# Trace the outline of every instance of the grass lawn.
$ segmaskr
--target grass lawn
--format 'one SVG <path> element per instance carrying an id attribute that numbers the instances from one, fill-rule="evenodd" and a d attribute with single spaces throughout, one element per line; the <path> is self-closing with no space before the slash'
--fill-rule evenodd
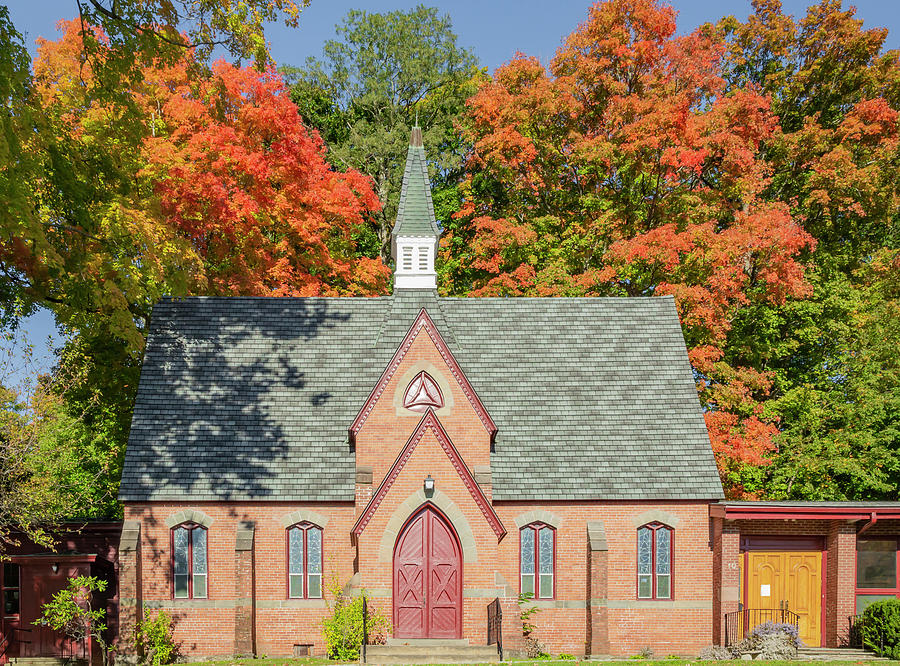
<path id="1" fill-rule="evenodd" d="M 746 666 L 747 661 L 701 661 L 694 659 L 629 659 L 621 661 L 575 661 L 570 659 L 559 661 L 519 661 L 513 662 L 518 666 L 571 666 L 576 663 L 587 664 L 601 664 L 605 666 L 686 666 L 690 664 L 707 664 L 711 666 Z M 188 666 L 322 666 L 343 663 L 319 657 L 306 657 L 295 659 L 272 659 L 268 658 L 256 659 L 230 659 L 223 661 L 201 661 L 189 662 Z M 805 661 L 797 659 L 793 661 L 770 661 L 762 662 L 767 666 L 822 666 L 826 664 L 833 666 L 862 664 L 867 662 L 861 661 Z M 900 661 L 878 661 L 879 666 L 900 666 Z"/>

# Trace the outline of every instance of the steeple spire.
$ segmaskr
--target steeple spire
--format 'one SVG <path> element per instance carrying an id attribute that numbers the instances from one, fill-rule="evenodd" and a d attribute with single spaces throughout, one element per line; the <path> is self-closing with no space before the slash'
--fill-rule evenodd
<path id="1" fill-rule="evenodd" d="M 411 134 L 396 221 L 392 233 L 392 254 L 395 264 L 395 289 L 436 289 L 435 259 L 441 231 L 436 222 L 431 195 L 430 184 L 421 129 L 416 124 Z"/>

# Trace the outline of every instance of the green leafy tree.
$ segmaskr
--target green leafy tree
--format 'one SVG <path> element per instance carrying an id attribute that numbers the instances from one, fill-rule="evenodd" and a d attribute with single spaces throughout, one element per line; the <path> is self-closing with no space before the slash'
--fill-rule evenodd
<path id="1" fill-rule="evenodd" d="M 69 374 L 60 365 L 51 373 L 39 374 L 33 359 L 33 351 L 8 333 L 4 341 L 4 356 L 0 364 L 0 498 L 0 556 L 7 545 L 17 543 L 22 536 L 47 547 L 53 547 L 52 528 L 63 520 L 118 514 L 116 498 L 120 465 L 118 450 L 110 448 L 108 439 L 90 423 L 89 413 L 105 411 L 94 394 L 78 402 L 66 401 L 65 394 L 79 386 L 82 379 Z"/>
<path id="2" fill-rule="evenodd" d="M 147 208 L 148 183 L 136 177 L 141 144 L 153 131 L 152 117 L 140 104 L 135 92 L 141 89 L 148 69 L 171 66 L 189 56 L 195 78 L 207 75 L 206 59 L 213 47 L 222 46 L 237 58 L 252 58 L 261 66 L 269 62 L 263 30 L 264 22 L 281 18 L 290 25 L 297 25 L 299 9 L 307 3 L 290 0 L 226 0 L 214 3 L 183 0 L 72 0 L 73 16 L 62 47 L 48 50 L 32 77 L 28 55 L 5 7 L 0 7 L 0 189 L 4 204 L 0 213 L 0 294 L 9 320 L 12 312 L 29 313 L 36 304 L 50 307 L 65 326 L 73 319 L 75 328 L 102 323 L 140 348 L 132 319 L 146 319 L 147 307 L 139 307 L 140 295 L 148 294 L 151 304 L 160 293 L 159 282 L 182 288 L 190 268 L 162 229 L 149 224 L 145 216 L 133 215 L 135 201 Z"/>
<path id="3" fill-rule="evenodd" d="M 766 406 L 767 416 L 780 425 L 770 467 L 740 466 L 729 470 L 730 484 L 755 496 L 801 499 L 896 499 L 900 448 L 890 417 L 897 403 L 896 366 L 880 349 L 883 343 L 896 344 L 896 333 L 889 321 L 895 302 L 890 295 L 889 276 L 900 242 L 900 162 L 897 158 L 900 103 L 900 53 L 884 49 L 887 29 L 866 29 L 852 7 L 844 8 L 839 0 L 821 0 L 798 19 L 785 14 L 779 0 L 755 0 L 753 14 L 743 23 L 729 16 L 718 23 L 727 45 L 725 76 L 732 88 L 751 84 L 767 94 L 780 129 L 759 147 L 769 174 L 762 197 L 784 204 L 817 243 L 803 258 L 812 291 L 810 297 L 744 307 L 735 319 L 726 353 L 727 362 L 765 368 L 772 382 Z"/>
<path id="4" fill-rule="evenodd" d="M 283 69 L 292 86 L 291 95 L 306 123 L 320 132 L 328 147 L 330 160 L 338 167 L 357 169 L 371 178 L 383 208 L 374 214 L 374 227 L 363 243 L 363 251 L 390 260 L 389 238 L 396 214 L 410 132 L 416 121 L 421 125 L 435 191 L 436 212 L 440 221 L 447 221 L 459 204 L 455 188 L 461 177 L 462 161 L 467 148 L 456 125 L 467 98 L 476 90 L 477 82 L 484 77 L 472 52 L 459 46 L 448 15 L 440 15 L 437 10 L 420 5 L 413 9 L 382 14 L 356 10 L 349 12 L 337 29 L 339 39 L 326 42 L 322 60 L 309 59 L 305 67 L 287 67 Z"/>

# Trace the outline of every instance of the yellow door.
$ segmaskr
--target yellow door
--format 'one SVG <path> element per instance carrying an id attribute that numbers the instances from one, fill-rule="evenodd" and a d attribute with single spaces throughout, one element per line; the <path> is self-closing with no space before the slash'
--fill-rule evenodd
<path id="1" fill-rule="evenodd" d="M 817 647 L 821 641 L 821 623 L 822 552 L 755 552 L 748 553 L 748 569 L 746 607 L 750 609 L 775 609 L 786 608 L 798 614 L 800 639 L 808 646 Z"/>

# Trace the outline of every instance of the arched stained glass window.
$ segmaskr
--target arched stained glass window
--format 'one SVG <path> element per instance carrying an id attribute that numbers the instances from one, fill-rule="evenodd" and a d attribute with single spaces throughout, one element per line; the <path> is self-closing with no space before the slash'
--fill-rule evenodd
<path id="1" fill-rule="evenodd" d="M 637 596 L 641 599 L 671 599 L 673 595 L 672 565 L 673 547 L 673 529 L 658 522 L 654 522 L 637 529 Z"/>
<path id="2" fill-rule="evenodd" d="M 404 407 L 410 410 L 424 412 L 430 407 L 437 409 L 443 407 L 444 403 L 442 394 L 434 379 L 425 372 L 422 371 L 411 381 L 406 390 L 404 397 Z"/>
<path id="3" fill-rule="evenodd" d="M 555 597 L 555 530 L 551 527 L 542 523 L 535 523 L 523 527 L 520 531 L 520 593 L 529 594 L 538 599 L 549 599 Z"/>
<path id="4" fill-rule="evenodd" d="M 287 529 L 288 571 L 288 598 L 322 598 L 322 529 L 316 525 L 306 522 L 291 526 Z"/>
<path id="5" fill-rule="evenodd" d="M 173 598 L 208 598 L 207 584 L 208 567 L 207 562 L 207 531 L 205 527 L 192 523 L 184 523 L 171 529 L 172 547 Z"/>

